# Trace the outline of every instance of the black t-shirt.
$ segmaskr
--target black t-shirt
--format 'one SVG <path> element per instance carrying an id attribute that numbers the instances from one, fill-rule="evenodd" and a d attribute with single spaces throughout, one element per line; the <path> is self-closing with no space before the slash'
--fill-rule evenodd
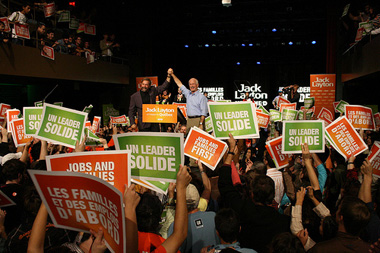
<path id="1" fill-rule="evenodd" d="M 7 213 L 6 215 L 4 224 L 5 228 L 7 234 L 14 228 L 16 227 L 23 222 L 24 222 L 25 218 L 24 210 L 23 206 L 24 194 L 24 188 L 23 186 L 18 184 L 13 183 L 11 184 L 6 184 L 2 186 L 0 188 L 2 192 L 6 195 L 13 201 L 17 204 L 15 205 L 1 208 Z"/>
<path id="2" fill-rule="evenodd" d="M 145 104 L 150 104 L 150 97 L 148 92 L 144 92 L 140 90 L 141 97 L 142 99 L 142 103 Z"/>

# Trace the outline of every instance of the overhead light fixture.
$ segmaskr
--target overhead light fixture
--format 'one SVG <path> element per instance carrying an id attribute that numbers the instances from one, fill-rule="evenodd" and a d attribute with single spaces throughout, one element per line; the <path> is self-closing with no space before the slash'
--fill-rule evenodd
<path id="1" fill-rule="evenodd" d="M 292 45 L 293 45 L 293 42 L 291 41 L 287 44 Z"/>
<path id="2" fill-rule="evenodd" d="M 217 33 L 214 29 L 212 32 L 212 34 L 216 34 Z"/>
<path id="3" fill-rule="evenodd" d="M 273 27 L 272 32 L 277 32 L 277 30 L 278 29 L 274 28 Z"/>
<path id="4" fill-rule="evenodd" d="M 231 2 L 231 0 L 222 0 L 222 5 L 226 7 L 228 7 L 232 5 Z"/>
<path id="5" fill-rule="evenodd" d="M 188 48 L 190 46 L 188 45 L 184 45 L 185 48 Z"/>
<path id="6" fill-rule="evenodd" d="M 315 45 L 317 43 L 314 39 L 311 43 L 311 44 Z"/>

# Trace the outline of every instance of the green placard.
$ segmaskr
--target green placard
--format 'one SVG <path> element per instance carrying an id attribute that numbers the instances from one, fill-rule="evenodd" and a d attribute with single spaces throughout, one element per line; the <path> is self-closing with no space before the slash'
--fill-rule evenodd
<path id="1" fill-rule="evenodd" d="M 210 117 L 210 116 L 206 118 L 205 119 L 205 123 L 206 131 L 210 133 L 211 132 L 213 131 L 212 124 Z"/>
<path id="2" fill-rule="evenodd" d="M 256 117 L 255 107 L 253 103 L 248 101 L 248 102 L 223 103 L 213 102 L 208 102 L 209 111 L 211 119 L 215 137 L 219 139 L 229 139 L 229 132 L 233 135 L 235 139 L 259 138 L 259 130 Z"/>
<path id="3" fill-rule="evenodd" d="M 59 14 L 58 22 L 70 22 L 70 11 L 61 11 L 60 16 Z"/>
<path id="4" fill-rule="evenodd" d="M 111 104 L 103 104 L 103 124 L 106 125 L 109 123 L 110 117 L 111 116 L 118 116 L 120 115 L 119 110 L 114 109 L 113 105 Z"/>
<path id="5" fill-rule="evenodd" d="M 41 119 L 42 119 L 43 108 L 41 107 L 24 107 L 23 109 L 24 121 L 24 125 L 25 135 L 34 136 L 39 128 Z"/>
<path id="6" fill-rule="evenodd" d="M 148 182 L 161 190 L 166 194 L 170 183 L 169 182 L 165 182 L 157 181 L 147 180 L 147 182 Z"/>
<path id="7" fill-rule="evenodd" d="M 261 105 L 257 108 L 260 109 L 261 109 L 263 113 L 267 114 L 267 115 L 271 114 Z"/>
<path id="8" fill-rule="evenodd" d="M 43 110 L 43 117 L 41 121 L 40 127 L 35 136 L 43 140 L 50 141 L 56 144 L 59 144 L 73 148 L 75 147 L 77 141 L 81 142 L 84 131 L 87 113 L 66 108 L 46 103 L 44 103 Z"/>
<path id="9" fill-rule="evenodd" d="M 311 153 L 320 153 L 324 152 L 325 146 L 325 142 L 324 121 L 320 120 L 301 120 L 299 121 L 287 121 L 283 122 L 282 149 L 282 154 L 293 154 L 302 153 L 301 144 L 308 143 L 309 149 Z"/>
<path id="10" fill-rule="evenodd" d="M 172 182 L 176 182 L 176 177 L 180 164 L 183 164 L 184 155 L 183 154 L 183 134 L 171 133 L 155 133 L 151 132 L 147 133 L 141 132 L 135 132 L 131 133 L 119 134 L 112 136 L 117 150 L 131 150 L 131 176 L 138 179 L 159 181 Z"/>
<path id="11" fill-rule="evenodd" d="M 301 110 L 299 110 L 297 114 L 297 120 L 305 120 L 304 117 L 304 112 Z M 312 117 L 314 113 L 313 111 L 307 111 L 306 114 L 306 120 L 310 120 Z"/>
<path id="12" fill-rule="evenodd" d="M 291 121 L 296 120 L 297 116 L 297 110 L 287 109 L 285 108 L 281 114 L 282 120 L 283 121 Z"/>
<path id="13" fill-rule="evenodd" d="M 336 110 L 340 112 L 341 113 L 345 113 L 345 105 L 349 105 L 349 103 L 342 100 L 338 103 L 338 104 L 336 108 Z"/>
<path id="14" fill-rule="evenodd" d="M 91 103 L 90 105 L 85 107 L 83 110 L 83 112 L 85 112 L 89 114 L 93 108 L 93 106 Z"/>
<path id="15" fill-rule="evenodd" d="M 315 98 L 313 97 L 308 97 L 310 98 L 305 98 L 304 101 L 304 107 L 307 109 L 309 109 L 314 106 L 315 102 Z"/>
<path id="16" fill-rule="evenodd" d="M 63 102 L 54 102 L 54 105 L 61 106 L 62 107 L 63 106 Z"/>
<path id="17" fill-rule="evenodd" d="M 43 102 L 41 101 L 36 101 L 38 102 L 34 102 L 35 107 L 43 107 Z"/>
<path id="18" fill-rule="evenodd" d="M 280 111 L 274 109 L 270 109 L 270 121 L 277 122 L 277 121 L 281 121 L 282 117 L 281 119 L 281 112 L 278 112 Z"/>

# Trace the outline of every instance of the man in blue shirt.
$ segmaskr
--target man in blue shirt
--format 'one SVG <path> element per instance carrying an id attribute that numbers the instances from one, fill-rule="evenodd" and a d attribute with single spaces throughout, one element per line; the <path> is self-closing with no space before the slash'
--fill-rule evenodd
<path id="1" fill-rule="evenodd" d="M 188 133 L 192 126 L 196 126 L 203 130 L 204 130 L 205 119 L 208 115 L 207 98 L 203 94 L 199 92 L 198 87 L 199 89 L 199 83 L 197 79 L 193 78 L 189 79 L 189 89 L 186 88 L 178 78 L 174 74 L 172 70 L 170 74 L 186 98 L 187 104 L 187 113 L 188 117 L 187 122 L 187 128 L 186 133 Z"/>

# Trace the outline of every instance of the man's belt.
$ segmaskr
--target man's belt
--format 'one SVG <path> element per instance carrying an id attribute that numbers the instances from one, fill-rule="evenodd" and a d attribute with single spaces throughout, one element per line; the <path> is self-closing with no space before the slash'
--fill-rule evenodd
<path id="1" fill-rule="evenodd" d="M 198 116 L 188 116 L 188 118 L 198 118 L 202 116 L 200 115 Z"/>

